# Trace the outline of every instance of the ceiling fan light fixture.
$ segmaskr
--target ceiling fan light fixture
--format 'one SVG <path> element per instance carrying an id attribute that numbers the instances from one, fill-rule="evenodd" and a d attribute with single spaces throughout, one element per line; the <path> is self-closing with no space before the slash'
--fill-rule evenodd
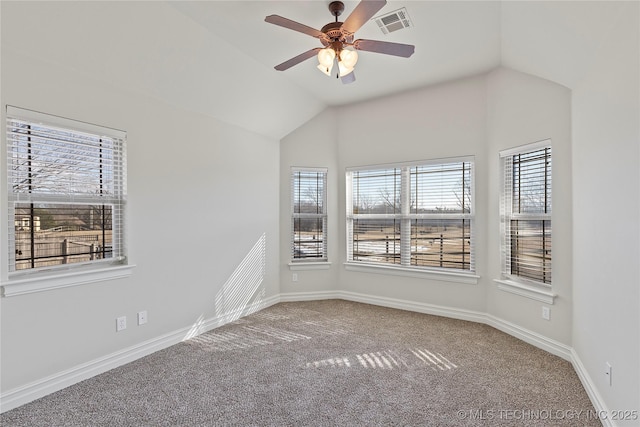
<path id="1" fill-rule="evenodd" d="M 318 58 L 319 64 L 325 67 L 326 68 L 330 68 L 333 64 L 336 54 L 335 52 L 332 48 L 329 47 L 319 50 L 318 54 Z"/>
<path id="2" fill-rule="evenodd" d="M 355 50 L 346 48 L 340 51 L 340 63 L 344 65 L 347 68 L 353 70 L 358 60 L 358 54 Z"/>
<path id="3" fill-rule="evenodd" d="M 330 76 L 333 66 L 336 55 L 335 51 L 330 47 L 328 47 L 323 49 L 319 50 L 317 57 L 318 57 L 319 64 L 317 67 L 319 70 L 328 76 Z"/>
<path id="4" fill-rule="evenodd" d="M 339 76 L 342 77 L 343 77 L 353 72 L 354 68 L 352 67 L 348 67 L 341 61 L 338 63 L 339 67 Z"/>
<path id="5" fill-rule="evenodd" d="M 331 74 L 332 66 L 331 64 L 329 67 L 324 66 L 323 64 L 319 64 L 317 67 L 319 70 L 328 76 L 332 75 Z"/>

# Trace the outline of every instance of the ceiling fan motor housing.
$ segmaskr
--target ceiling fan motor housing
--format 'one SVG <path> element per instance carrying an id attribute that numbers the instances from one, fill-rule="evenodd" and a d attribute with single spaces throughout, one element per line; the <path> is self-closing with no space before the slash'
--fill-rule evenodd
<path id="1" fill-rule="evenodd" d="M 343 47 L 343 43 L 353 43 L 353 35 L 342 28 L 343 22 L 338 21 L 338 16 L 340 16 L 344 10 L 344 3 L 340 1 L 334 1 L 329 4 L 329 9 L 332 15 L 335 16 L 335 22 L 329 23 L 322 27 L 321 32 L 325 34 L 327 38 L 322 37 L 320 40 L 325 47 L 331 46 L 338 53 Z"/>
<path id="2" fill-rule="evenodd" d="M 343 23 L 338 21 L 336 22 L 332 22 L 322 27 L 321 31 L 327 35 L 330 40 L 340 40 L 343 36 L 343 32 L 341 29 Z"/>
<path id="3" fill-rule="evenodd" d="M 332 1 L 329 5 L 329 9 L 332 15 L 336 17 L 336 21 L 337 21 L 337 17 L 341 15 L 344 10 L 344 3 L 340 1 Z"/>

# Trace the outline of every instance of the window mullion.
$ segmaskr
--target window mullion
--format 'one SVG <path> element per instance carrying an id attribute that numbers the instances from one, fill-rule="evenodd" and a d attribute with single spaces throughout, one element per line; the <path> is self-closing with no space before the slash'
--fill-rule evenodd
<path id="1" fill-rule="evenodd" d="M 410 207 L 411 202 L 410 179 L 410 167 L 404 166 L 401 170 L 401 236 L 401 265 L 406 266 L 411 265 L 411 230 Z"/>
<path id="2" fill-rule="evenodd" d="M 30 264 L 31 268 L 35 268 L 35 226 L 34 204 L 30 203 L 29 207 L 30 241 Z M 28 132 L 27 143 L 28 185 L 28 192 L 32 194 L 33 188 L 32 171 L 32 155 L 31 132 L 31 125 L 27 125 Z"/>

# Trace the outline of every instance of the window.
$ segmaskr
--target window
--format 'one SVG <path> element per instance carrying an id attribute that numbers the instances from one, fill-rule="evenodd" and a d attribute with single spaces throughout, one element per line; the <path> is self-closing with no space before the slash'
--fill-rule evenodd
<path id="1" fill-rule="evenodd" d="M 473 163 L 471 159 L 450 159 L 446 160 L 350 169 L 346 173 L 347 191 L 347 262 L 352 263 L 363 263 L 389 266 L 469 272 L 474 272 L 473 229 Z"/>
<path id="2" fill-rule="evenodd" d="M 126 200 L 125 136 L 124 132 L 7 106 L 8 214 L 9 273 L 16 273 L 31 270 L 55 268 L 72 264 L 123 263 L 126 257 L 124 241 L 124 211 Z"/>
<path id="3" fill-rule="evenodd" d="M 518 279 L 546 285 L 552 284 L 552 246 L 551 211 L 552 177 L 552 161 L 550 140 L 538 143 L 500 153 L 502 165 L 503 183 L 501 210 L 502 256 L 502 273 L 505 279 Z"/>
<path id="4" fill-rule="evenodd" d="M 293 168 L 291 175 L 292 215 L 292 232 L 291 257 L 293 262 L 316 261 L 327 261 L 327 215 L 326 198 L 327 170 L 315 168 Z"/>

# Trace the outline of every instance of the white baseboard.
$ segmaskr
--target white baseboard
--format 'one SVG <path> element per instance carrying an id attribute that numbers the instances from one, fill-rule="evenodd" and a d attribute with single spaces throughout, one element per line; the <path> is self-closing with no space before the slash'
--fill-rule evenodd
<path id="1" fill-rule="evenodd" d="M 281 293 L 279 296 L 281 302 L 311 301 L 319 300 L 332 299 L 341 299 L 341 291 L 317 291 L 315 292 L 301 292 Z"/>
<path id="2" fill-rule="evenodd" d="M 484 323 L 485 314 L 480 312 L 470 310 L 453 308 L 430 304 L 392 298 L 375 296 L 351 292 L 344 291 L 339 293 L 341 299 L 381 306 L 434 315 L 476 322 L 480 323 Z"/>
<path id="3" fill-rule="evenodd" d="M 597 413 L 610 414 L 608 407 L 604 402 L 598 390 L 578 355 L 573 348 L 571 350 L 571 361 L 574 368 Z M 616 425 L 609 416 L 600 418 L 603 427 L 612 427 Z"/>
<path id="4" fill-rule="evenodd" d="M 491 315 L 486 314 L 486 320 L 484 323 L 521 340 L 562 358 L 568 361 L 572 361 L 571 352 L 572 348 L 566 345 L 537 333 L 521 327 L 515 324 Z"/>
<path id="5" fill-rule="evenodd" d="M 0 413 L 7 411 L 77 383 L 173 345 L 192 337 L 231 322 L 239 318 L 260 310 L 279 302 L 281 297 L 277 295 L 253 303 L 239 309 L 202 321 L 195 325 L 177 330 L 77 366 L 0 394 Z"/>
<path id="6" fill-rule="evenodd" d="M 339 292 L 340 298 L 347 300 L 423 313 L 435 315 L 486 324 L 517 338 L 560 357 L 568 361 L 572 360 L 570 347 L 551 339 L 494 316 L 482 312 L 436 305 L 392 298 L 374 296 L 349 292 Z"/>
<path id="7" fill-rule="evenodd" d="M 0 395 L 0 413 L 14 408 L 69 386 L 183 341 L 187 339 L 229 323 L 242 317 L 280 302 L 287 302 L 332 299 L 339 299 L 453 318 L 486 324 L 571 362 L 596 411 L 607 411 L 606 406 L 584 366 L 573 348 L 529 330 L 486 313 L 392 298 L 375 296 L 345 291 L 322 291 L 320 292 L 301 292 L 280 294 L 255 302 L 244 307 L 197 323 L 191 326 L 180 329 L 113 353 L 6 392 Z M 602 419 L 604 427 L 614 426 L 609 419 Z"/>

